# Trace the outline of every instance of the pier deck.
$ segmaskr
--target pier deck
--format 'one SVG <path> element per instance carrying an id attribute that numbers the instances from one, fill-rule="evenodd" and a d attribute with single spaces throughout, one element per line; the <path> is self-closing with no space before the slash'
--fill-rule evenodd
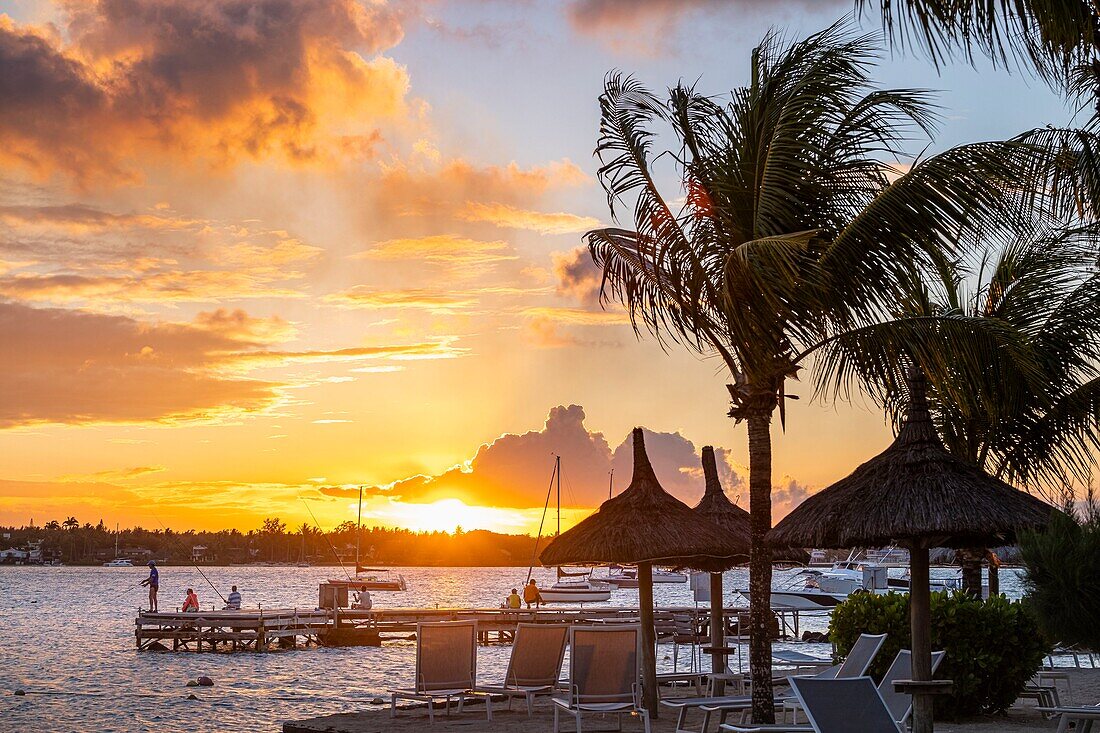
<path id="1" fill-rule="evenodd" d="M 142 650 L 157 649 L 179 651 L 266 651 L 274 644 L 284 648 L 315 644 L 339 646 L 350 645 L 379 645 L 387 639 L 407 639 L 419 623 L 444 621 L 477 620 L 480 643 L 511 642 L 518 623 L 537 623 L 574 625 L 637 622 L 639 612 L 636 607 L 593 607 L 544 607 L 537 609 L 468 608 L 377 608 L 370 610 L 342 609 L 245 609 L 238 611 L 162 612 L 141 612 L 135 621 L 137 649 Z M 698 629 L 709 626 L 709 609 L 685 606 L 655 608 L 659 635 L 662 623 L 671 627 L 676 623 Z M 796 613 L 790 618 L 780 617 L 780 627 L 797 635 L 798 622 Z M 742 607 L 727 607 L 724 614 L 728 625 L 748 610 Z"/>

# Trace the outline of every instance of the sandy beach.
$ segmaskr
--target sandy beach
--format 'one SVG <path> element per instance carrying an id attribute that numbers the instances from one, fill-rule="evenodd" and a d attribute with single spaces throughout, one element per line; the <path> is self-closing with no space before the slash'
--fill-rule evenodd
<path id="1" fill-rule="evenodd" d="M 401 709 L 396 718 L 390 718 L 388 699 L 386 705 L 364 705 L 362 709 L 285 723 L 282 733 L 383 733 L 387 731 L 422 730 L 428 727 L 427 708 L 410 706 Z M 431 730 L 446 733 L 450 731 L 484 731 L 488 733 L 544 733 L 552 730 L 552 708 L 546 698 L 541 698 L 531 718 L 515 702 L 511 711 L 505 710 L 503 702 L 494 704 L 494 718 L 492 722 L 486 721 L 483 706 L 473 703 L 460 715 L 446 716 L 438 713 Z M 1056 730 L 1058 721 L 1046 719 L 1035 710 L 1033 701 L 1028 700 L 1013 706 L 1003 715 L 985 716 L 950 722 L 937 722 L 936 730 L 945 733 L 998 733 L 1004 731 L 1023 733 Z M 1100 669 L 1067 669 L 1072 694 L 1068 694 L 1065 682 L 1059 683 L 1063 704 L 1085 705 L 1100 702 Z M 660 718 L 653 722 L 653 733 L 673 733 L 676 717 L 675 712 L 663 709 Z M 640 722 L 623 719 L 624 731 L 642 730 Z M 608 727 L 595 718 L 586 719 L 586 728 Z M 691 713 L 687 726 L 697 728 L 702 717 Z M 563 727 L 569 730 L 573 719 L 564 718 Z M 712 722 L 709 733 L 716 731 L 718 727 Z M 664 698 L 673 696 L 665 691 Z"/>

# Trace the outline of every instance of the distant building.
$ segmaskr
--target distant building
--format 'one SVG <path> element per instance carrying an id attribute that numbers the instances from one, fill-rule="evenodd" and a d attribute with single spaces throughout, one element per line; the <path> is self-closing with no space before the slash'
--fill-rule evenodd
<path id="1" fill-rule="evenodd" d="M 0 550 L 0 563 L 10 564 L 27 562 L 29 559 L 29 552 L 26 550 L 15 548 Z"/>
<path id="2" fill-rule="evenodd" d="M 213 555 L 209 553 L 209 548 L 202 545 L 196 545 L 192 547 L 192 553 L 191 557 L 192 561 L 198 563 L 210 561 L 214 559 Z"/>

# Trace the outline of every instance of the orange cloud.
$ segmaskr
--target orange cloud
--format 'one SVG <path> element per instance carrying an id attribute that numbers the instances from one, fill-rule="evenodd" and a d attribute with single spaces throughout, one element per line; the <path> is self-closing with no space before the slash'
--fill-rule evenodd
<path id="1" fill-rule="evenodd" d="M 198 3 L 187 0 L 92 0 L 63 4 L 62 31 L 18 24 L 0 15 L 0 68 L 6 69 L 0 91 L 0 127 L 5 143 L 0 153 L 4 161 L 43 173 L 59 169 L 86 183 L 92 179 L 132 179 L 143 150 L 172 153 L 181 161 L 196 159 L 219 165 L 240 157 L 261 158 L 272 156 L 294 163 L 368 152 L 379 140 L 379 123 L 407 115 L 408 76 L 402 66 L 378 54 L 402 39 L 401 15 L 393 6 L 349 0 L 255 0 L 244 6 L 234 0 L 214 0 Z"/>
<path id="2" fill-rule="evenodd" d="M 549 213 L 524 209 L 509 205 L 497 203 L 488 204 L 476 202 L 468 202 L 465 208 L 458 213 L 458 218 L 473 222 L 486 222 L 501 227 L 534 231 L 547 235 L 581 233 L 597 227 L 600 223 L 598 219 L 561 212 Z"/>
<path id="3" fill-rule="evenodd" d="M 387 290 L 375 289 L 368 286 L 357 286 L 347 290 L 326 295 L 321 299 L 327 303 L 344 307 L 373 309 L 404 308 L 422 309 L 433 313 L 446 314 L 465 309 L 476 303 L 476 298 L 459 295 L 452 295 L 434 290 L 420 289 Z"/>
<path id="4" fill-rule="evenodd" d="M 574 325 L 589 326 L 618 325 L 630 323 L 629 317 L 626 313 L 613 311 L 593 311 L 576 308 L 558 307 L 533 307 L 524 309 L 520 314 L 526 317 L 537 319 L 544 319 L 556 322 Z"/>
<path id="5" fill-rule="evenodd" d="M 479 166 L 462 159 L 451 159 L 442 164 L 420 167 L 403 162 L 385 166 L 374 192 L 375 217 L 377 213 L 418 218 L 422 223 L 441 224 L 459 217 L 470 201 L 494 201 L 506 204 L 525 204 L 553 190 L 576 187 L 590 182 L 590 178 L 571 160 L 553 161 L 546 165 L 524 168 L 513 162 L 505 166 Z"/>
<path id="6" fill-rule="evenodd" d="M 0 428 L 40 423 L 73 424 L 155 422 L 214 419 L 230 413 L 250 412 L 270 407 L 280 399 L 279 390 L 288 384 L 245 377 L 248 371 L 292 364 L 454 358 L 466 353 L 449 338 L 419 343 L 377 345 L 328 350 L 273 350 L 261 348 L 287 335 L 286 324 L 279 319 L 256 319 L 239 310 L 201 313 L 194 323 L 143 322 L 130 318 L 51 308 L 36 308 L 0 300 L 0 384 Z"/>
<path id="7" fill-rule="evenodd" d="M 569 507 L 594 507 L 606 499 L 609 471 L 614 470 L 614 490 L 619 492 L 629 483 L 632 465 L 632 445 L 628 435 L 613 451 L 602 433 L 590 431 L 584 426 L 585 412 L 578 404 L 551 408 L 543 428 L 520 434 L 505 434 L 490 443 L 480 446 L 469 462 L 432 476 L 414 476 L 389 485 L 372 487 L 370 493 L 406 503 L 427 504 L 448 499 L 458 499 L 470 505 L 521 508 L 543 507 L 554 454 L 563 455 L 563 487 L 568 489 L 562 501 Z M 693 443 L 678 433 L 665 433 L 646 430 L 646 446 L 657 475 L 665 488 L 685 501 L 693 503 L 701 497 L 704 487 L 698 451 Z M 727 489 L 736 489 L 743 481 L 730 462 L 728 450 L 718 449 L 719 467 Z M 353 496 L 357 491 L 328 486 L 320 491 L 331 496 Z"/>
<path id="8" fill-rule="evenodd" d="M 387 240 L 377 243 L 367 250 L 352 256 L 357 259 L 424 262 L 444 267 L 454 274 L 467 275 L 483 272 L 498 263 L 518 259 L 508 244 L 502 241 L 481 241 L 447 234 L 414 238 L 403 238 Z"/>

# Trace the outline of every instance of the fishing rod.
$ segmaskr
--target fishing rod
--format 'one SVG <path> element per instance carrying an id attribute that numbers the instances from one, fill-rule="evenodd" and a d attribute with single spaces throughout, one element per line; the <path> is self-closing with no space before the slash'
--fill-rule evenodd
<path id="1" fill-rule="evenodd" d="M 554 482 L 560 464 L 556 457 L 555 465 L 550 480 L 546 497 L 544 504 L 544 510 L 540 519 L 540 524 L 527 575 L 525 585 L 530 582 L 531 577 L 541 535 L 550 498 L 554 486 Z"/>
<path id="2" fill-rule="evenodd" d="M 314 514 L 305 499 L 299 494 L 297 494 L 298 498 L 302 501 L 310 515 L 316 527 L 325 539 L 340 567 L 349 581 L 353 581 L 353 579 L 346 569 L 336 549 L 328 537 L 326 532 L 320 526 Z M 357 571 L 358 574 L 358 566 Z"/>
<path id="3" fill-rule="evenodd" d="M 197 570 L 202 577 L 224 603 L 229 604 L 226 599 L 203 571 L 193 558 L 190 561 L 191 565 Z M 186 550 L 180 541 L 170 534 L 170 530 L 160 519 L 155 513 L 151 514 L 165 531 L 165 536 L 174 542 L 177 548 L 182 550 Z"/>

